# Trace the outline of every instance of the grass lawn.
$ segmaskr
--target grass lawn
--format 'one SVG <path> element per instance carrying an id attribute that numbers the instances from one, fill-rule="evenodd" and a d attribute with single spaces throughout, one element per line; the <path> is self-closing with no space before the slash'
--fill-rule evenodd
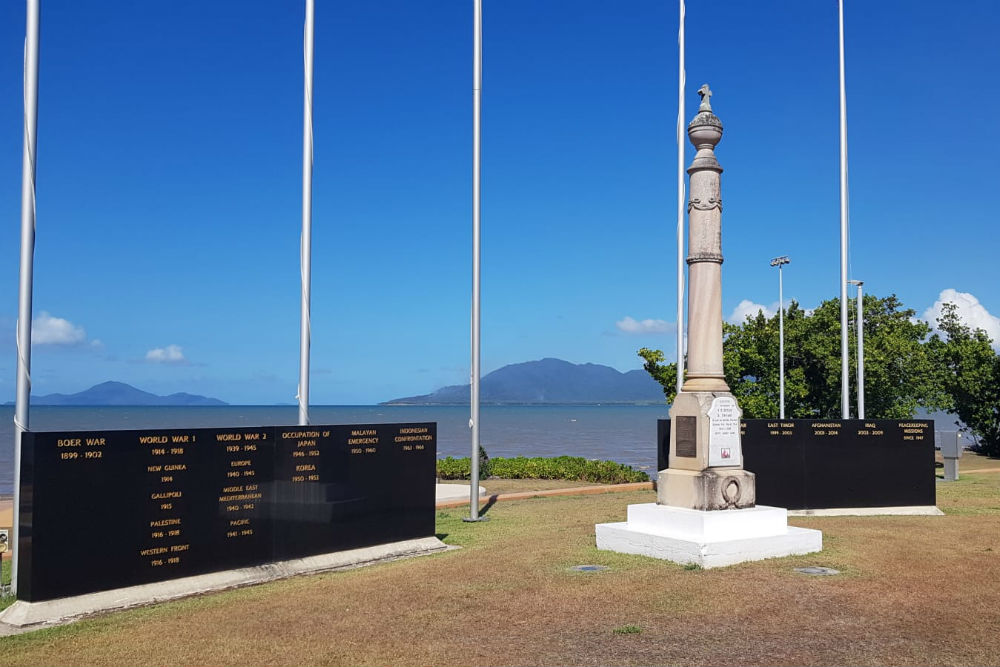
<path id="1" fill-rule="evenodd" d="M 498 479 L 493 478 L 480 481 L 480 486 L 485 488 L 488 496 L 499 494 L 549 490 L 569 488 L 576 488 L 584 486 L 603 486 L 597 483 L 574 480 L 509 479 Z M 442 484 L 460 484 L 468 487 L 470 481 L 466 480 L 457 481 L 453 480 L 442 480 Z"/>
<path id="2" fill-rule="evenodd" d="M 594 545 L 594 523 L 624 520 L 626 504 L 653 501 L 653 492 L 551 497 L 497 503 L 488 511 L 489 523 L 463 524 L 464 508 L 438 511 L 438 532 L 446 542 L 464 547 L 457 551 L 350 571 L 303 577 L 105 616 L 0 640 L 0 665 L 299 665 L 692 664 L 999 664 L 1000 655 L 1000 474 L 966 474 L 959 482 L 938 484 L 938 500 L 945 517 L 816 517 L 791 519 L 792 524 L 824 530 L 824 552 L 703 571 L 652 559 L 597 551 Z M 808 577 L 792 570 L 809 564 L 837 568 L 840 576 Z M 604 564 L 606 572 L 583 573 L 568 569 L 577 564 Z M 973 469 L 973 457 L 965 456 L 961 467 Z"/>

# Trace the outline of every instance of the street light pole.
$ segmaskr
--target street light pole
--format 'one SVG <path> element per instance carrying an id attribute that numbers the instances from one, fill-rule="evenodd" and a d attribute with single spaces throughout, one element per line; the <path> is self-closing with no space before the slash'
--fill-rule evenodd
<path id="1" fill-rule="evenodd" d="M 779 269 L 779 418 L 784 420 L 785 416 L 784 385 L 784 358 L 783 335 L 783 293 L 782 266 L 791 262 L 788 256 L 781 256 L 771 260 L 770 264 L 772 267 L 777 266 Z"/>
<path id="2" fill-rule="evenodd" d="M 863 316 L 863 293 L 862 291 L 863 281 L 855 280 L 850 280 L 849 283 L 857 287 L 857 382 L 858 404 L 858 419 L 865 419 L 864 396 L 864 361 Z"/>

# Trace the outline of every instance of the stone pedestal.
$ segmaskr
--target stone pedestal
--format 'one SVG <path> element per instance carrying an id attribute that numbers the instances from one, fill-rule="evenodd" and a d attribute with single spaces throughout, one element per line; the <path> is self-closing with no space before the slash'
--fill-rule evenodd
<path id="1" fill-rule="evenodd" d="M 657 503 L 664 505 L 700 510 L 716 510 L 749 508 L 755 506 L 755 474 L 741 469 L 713 469 L 702 471 L 692 471 L 667 469 L 659 472 Z"/>
<path id="2" fill-rule="evenodd" d="M 699 510 L 738 509 L 753 507 L 755 503 L 755 478 L 753 473 L 743 470 L 739 428 L 742 413 L 732 395 L 728 392 L 682 392 L 677 395 L 670 411 L 671 433 L 668 470 L 660 471 L 658 482 L 658 500 L 660 504 Z"/>

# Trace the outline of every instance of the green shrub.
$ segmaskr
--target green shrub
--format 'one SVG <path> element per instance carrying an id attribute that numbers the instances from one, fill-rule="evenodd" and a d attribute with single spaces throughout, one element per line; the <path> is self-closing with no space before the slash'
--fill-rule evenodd
<path id="1" fill-rule="evenodd" d="M 644 472 L 635 470 L 629 466 L 611 461 L 588 460 L 582 457 L 558 456 L 560 457 L 516 457 L 510 458 L 496 457 L 488 460 L 488 464 L 481 464 L 481 479 L 490 476 L 507 479 L 550 479 L 613 484 L 648 481 L 650 477 Z M 447 457 L 438 461 L 438 478 L 443 479 L 470 479 L 470 462 L 468 457 L 458 458 Z M 481 451 L 481 461 L 485 458 Z"/>
<path id="2" fill-rule="evenodd" d="M 455 458 L 449 456 L 443 459 L 437 460 L 437 478 L 447 480 L 466 480 L 470 479 L 471 471 L 471 462 L 469 457 Z M 487 479 L 491 474 L 492 462 L 484 448 L 480 445 L 479 451 L 480 467 L 480 479 Z"/>

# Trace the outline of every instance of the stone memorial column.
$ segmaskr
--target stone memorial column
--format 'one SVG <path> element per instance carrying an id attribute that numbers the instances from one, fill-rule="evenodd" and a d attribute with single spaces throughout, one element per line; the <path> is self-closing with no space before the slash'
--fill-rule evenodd
<path id="1" fill-rule="evenodd" d="M 698 91 L 703 99 L 698 113 L 688 128 L 689 138 L 698 151 L 690 167 L 688 317 L 688 354 L 686 379 L 670 410 L 671 436 L 668 468 L 659 472 L 657 502 L 628 505 L 626 522 L 601 523 L 594 526 L 598 549 L 643 555 L 706 567 L 718 567 L 751 560 L 815 552 L 822 549 L 821 531 L 788 526 L 786 509 L 755 505 L 755 476 L 743 469 L 740 435 L 741 410 L 725 381 L 723 367 L 721 293 L 721 168 L 713 151 L 723 135 L 722 123 L 712 112 L 707 84 Z"/>
<path id="2" fill-rule="evenodd" d="M 698 113 L 688 126 L 688 137 L 698 151 L 688 171 L 690 178 L 689 220 L 688 341 L 687 369 L 685 381 L 671 408 L 671 438 L 668 469 L 659 473 L 658 504 L 704 510 L 753 507 L 755 502 L 755 475 L 742 469 L 740 434 L 741 411 L 724 378 L 722 339 L 721 274 L 722 261 L 721 222 L 722 205 L 720 177 L 723 170 L 713 151 L 723 135 L 722 122 L 711 110 L 709 86 L 705 85 L 697 92 L 703 97 Z"/>

